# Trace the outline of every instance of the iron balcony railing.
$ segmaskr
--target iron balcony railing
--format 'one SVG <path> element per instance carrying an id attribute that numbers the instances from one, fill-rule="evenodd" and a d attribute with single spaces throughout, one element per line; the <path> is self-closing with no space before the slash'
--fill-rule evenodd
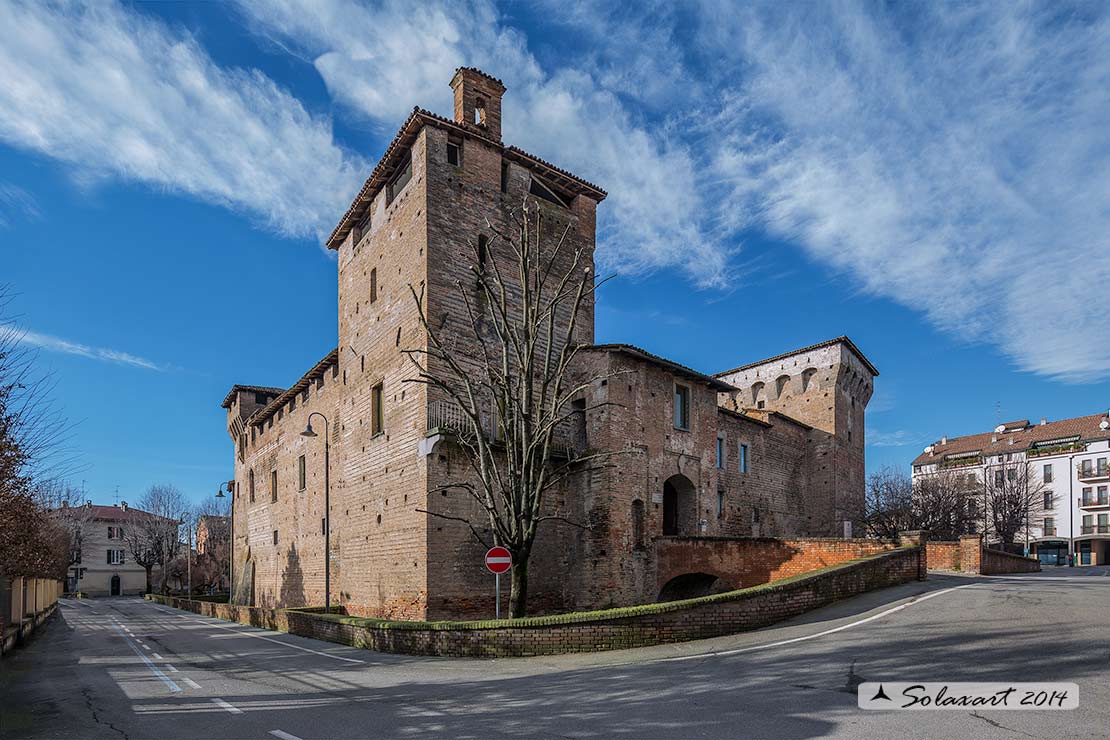
<path id="1" fill-rule="evenodd" d="M 1099 524 L 1095 525 L 1081 525 L 1081 534 L 1087 535 L 1088 534 L 1105 534 L 1110 533 L 1110 524 Z"/>
<path id="2" fill-rule="evenodd" d="M 1043 536 L 1056 536 L 1057 530 L 1054 526 L 1049 528 L 1043 528 Z"/>
<path id="3" fill-rule="evenodd" d="M 1106 495 L 1099 495 L 1097 496 L 1082 496 L 1080 500 L 1080 508 L 1089 508 L 1110 506 L 1110 498 Z"/>
<path id="4" fill-rule="evenodd" d="M 1077 467 L 1077 477 L 1081 480 L 1091 480 L 1110 479 L 1110 465 L 1105 464 L 1097 466 L 1079 464 Z"/>

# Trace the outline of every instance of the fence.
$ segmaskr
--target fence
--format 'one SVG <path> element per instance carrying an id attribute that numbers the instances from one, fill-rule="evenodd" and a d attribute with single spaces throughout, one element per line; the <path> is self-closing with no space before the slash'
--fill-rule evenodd
<path id="1" fill-rule="evenodd" d="M 2 637 L 0 644 L 0 654 L 7 653 L 28 636 L 56 609 L 58 599 L 62 592 L 63 584 L 59 580 L 35 578 L 17 578 L 11 579 L 0 577 L 0 633 Z"/>

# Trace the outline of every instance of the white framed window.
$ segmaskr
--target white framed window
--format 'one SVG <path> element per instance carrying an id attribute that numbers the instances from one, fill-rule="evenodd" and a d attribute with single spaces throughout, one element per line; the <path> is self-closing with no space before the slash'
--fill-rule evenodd
<path id="1" fill-rule="evenodd" d="M 125 551 L 121 549 L 111 549 L 107 551 L 107 564 L 112 565 L 121 565 L 125 563 Z"/>

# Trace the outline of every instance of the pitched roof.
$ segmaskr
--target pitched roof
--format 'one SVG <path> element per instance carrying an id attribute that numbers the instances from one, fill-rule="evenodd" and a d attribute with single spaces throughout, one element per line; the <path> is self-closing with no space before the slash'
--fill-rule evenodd
<path id="1" fill-rule="evenodd" d="M 607 196 L 606 192 L 597 186 L 516 147 L 506 147 L 499 141 L 492 139 L 482 127 L 467 123 L 460 123 L 415 106 L 412 112 L 403 124 L 348 209 L 341 218 L 326 243 L 329 249 L 337 249 L 339 245 L 371 205 L 374 197 L 389 180 L 398 164 L 403 153 L 413 142 L 423 126 L 430 125 L 480 140 L 490 147 L 501 150 L 506 157 L 537 170 L 541 176 L 551 178 L 559 185 L 573 192 L 588 194 L 599 202 Z"/>
<path id="2" fill-rule="evenodd" d="M 247 421 L 247 425 L 259 426 L 279 409 L 291 398 L 309 386 L 312 381 L 322 376 L 329 367 L 338 363 L 338 348 L 331 351 L 322 359 L 318 362 L 293 385 L 288 389 L 284 391 L 264 407 L 255 412 Z"/>
<path id="3" fill-rule="evenodd" d="M 251 385 L 235 384 L 226 396 L 220 406 L 227 409 L 230 405 L 233 397 L 239 391 L 256 392 L 270 394 L 279 394 L 283 392 L 283 388 Z"/>
<path id="4" fill-rule="evenodd" d="M 863 363 L 872 374 L 877 377 L 880 373 L 856 345 L 847 337 L 847 336 L 843 335 L 838 337 L 794 350 L 772 357 L 713 374 L 718 377 L 745 370 L 776 361 L 795 355 L 839 344 L 845 344 Z"/>
<path id="5" fill-rule="evenodd" d="M 1101 413 L 1017 428 L 1013 431 L 998 432 L 994 431 L 963 436 L 947 438 L 944 444 L 938 441 L 932 445 L 933 452 L 924 452 L 912 461 L 914 465 L 937 463 L 953 455 L 978 452 L 986 456 L 1025 451 L 1038 442 L 1047 442 L 1077 437 L 1083 441 L 1110 439 L 1110 429 L 1104 430 L 1100 428 L 1100 423 L 1108 418 L 1106 413 Z"/>
<path id="6" fill-rule="evenodd" d="M 712 376 L 707 375 L 675 362 L 649 352 L 641 348 L 628 344 L 613 343 L 587 346 L 581 349 L 623 353 L 644 361 L 659 365 L 679 374 L 705 383 L 716 390 L 727 391 L 737 390 L 734 387 Z"/>
<path id="7" fill-rule="evenodd" d="M 110 521 L 126 521 L 129 517 L 138 515 L 152 517 L 155 515 L 132 506 L 123 507 L 119 506 L 97 505 L 81 506 L 71 508 L 86 510 L 90 517 L 94 519 Z"/>

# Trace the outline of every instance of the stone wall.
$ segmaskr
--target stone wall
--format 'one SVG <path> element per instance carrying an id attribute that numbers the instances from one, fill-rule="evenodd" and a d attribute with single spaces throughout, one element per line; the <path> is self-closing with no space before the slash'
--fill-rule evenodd
<path id="1" fill-rule="evenodd" d="M 925 555 L 924 547 L 905 547 L 767 585 L 688 600 L 626 608 L 497 622 L 389 622 L 307 611 L 250 608 L 150 595 L 150 600 L 202 614 L 352 646 L 393 653 L 469 657 L 515 657 L 610 650 L 686 641 L 736 633 L 766 626 L 861 593 L 918 579 Z"/>

